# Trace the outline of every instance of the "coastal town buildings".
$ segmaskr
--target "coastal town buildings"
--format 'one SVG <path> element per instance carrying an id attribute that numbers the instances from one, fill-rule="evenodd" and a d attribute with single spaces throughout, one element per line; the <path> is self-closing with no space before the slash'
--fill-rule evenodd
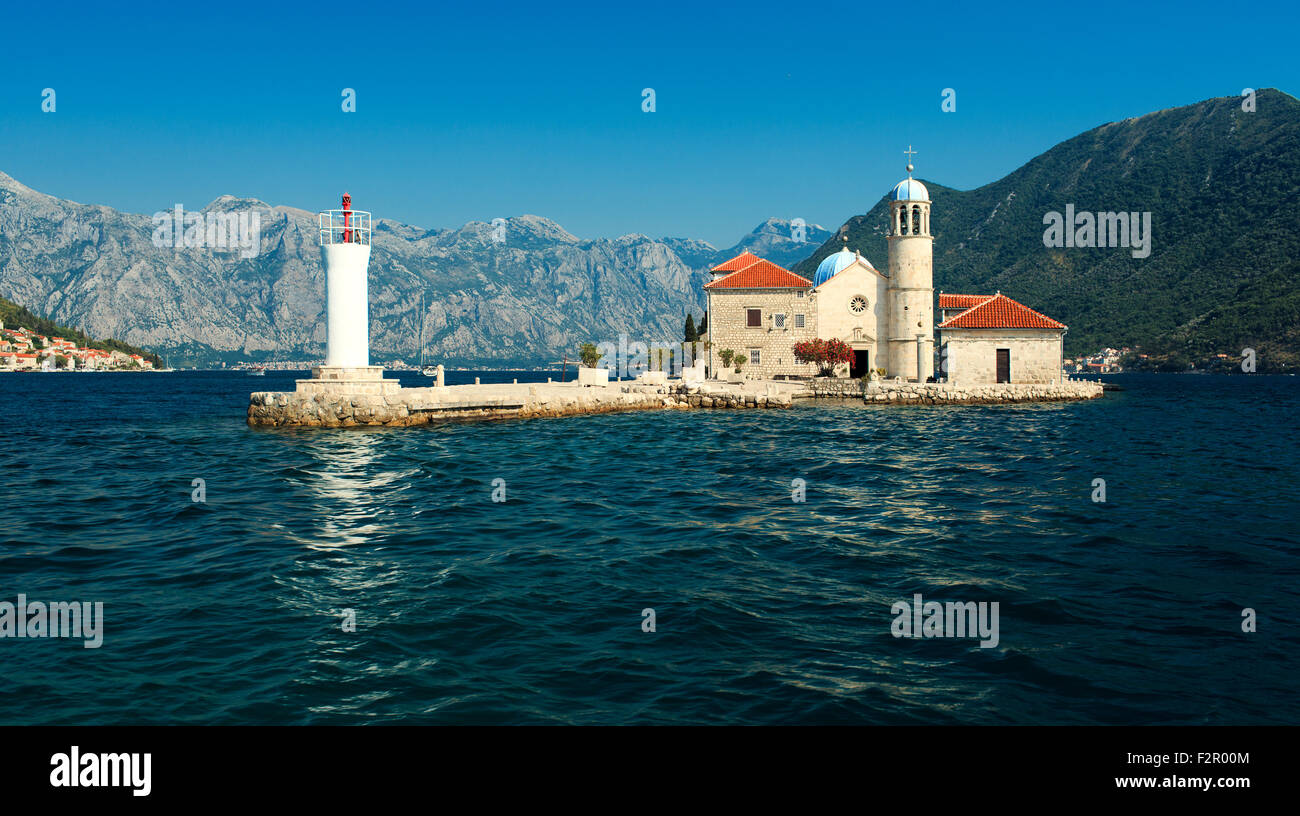
<path id="1" fill-rule="evenodd" d="M 6 328 L 0 321 L 0 371 L 89 370 L 150 370 L 154 367 L 151 361 L 138 354 L 128 354 L 122 351 L 80 347 L 73 341 L 60 337 L 49 337 L 37 334 L 25 328 Z"/>

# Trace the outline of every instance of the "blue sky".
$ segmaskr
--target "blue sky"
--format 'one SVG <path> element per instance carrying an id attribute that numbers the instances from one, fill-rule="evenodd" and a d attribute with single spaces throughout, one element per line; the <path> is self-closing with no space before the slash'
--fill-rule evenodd
<path id="1" fill-rule="evenodd" d="M 431 228 L 528 213 L 550 217 L 582 238 L 637 233 L 701 238 L 728 247 L 767 216 L 798 217 L 832 228 L 867 209 L 903 175 L 904 147 L 915 145 L 917 176 L 964 189 L 994 181 L 1060 141 L 1102 123 L 1256 87 L 1300 93 L 1300 61 L 1294 58 L 1300 12 L 1285 5 L 1045 3 L 999 5 L 758 3 L 572 4 L 207 4 L 176 2 L 105 7 L 46 3 L 7 8 L 0 85 L 0 170 L 43 193 L 145 214 L 180 204 L 195 209 L 226 193 L 315 210 L 333 207 L 344 189 L 375 215 Z M 357 91 L 357 112 L 340 111 L 342 88 Z M 41 113 L 41 91 L 55 88 L 57 111 Z M 956 90 L 957 112 L 941 112 L 943 88 Z M 642 88 L 655 89 L 656 112 L 642 112 Z"/>

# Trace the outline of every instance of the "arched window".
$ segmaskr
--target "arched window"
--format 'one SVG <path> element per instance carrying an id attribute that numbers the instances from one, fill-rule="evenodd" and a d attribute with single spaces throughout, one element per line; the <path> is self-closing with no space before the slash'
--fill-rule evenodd
<path id="1" fill-rule="evenodd" d="M 913 205 L 911 210 L 912 214 L 911 224 L 912 234 L 920 234 L 920 207 L 917 205 Z"/>

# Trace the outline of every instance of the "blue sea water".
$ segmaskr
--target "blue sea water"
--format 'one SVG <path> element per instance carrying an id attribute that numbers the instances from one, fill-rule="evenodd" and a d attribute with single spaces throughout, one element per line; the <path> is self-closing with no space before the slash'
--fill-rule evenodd
<path id="1" fill-rule="evenodd" d="M 1088 403 L 966 407 L 880 407 L 820 402 L 782 411 L 675 411 L 389 429 L 251 429 L 243 421 L 250 390 L 290 390 L 295 373 L 0 374 L 6 421 L 0 444 L 0 601 L 103 601 L 103 646 L 86 650 L 80 640 L 0 638 L 0 724 L 277 723 L 1008 723 L 1294 723 L 1299 721 L 1300 459 L 1294 440 L 1300 377 L 1120 375 L 1125 390 Z M 999 602 L 999 645 L 985 650 L 975 640 L 894 638 L 892 604 L 918 593 L 928 601 Z M 1258 631 L 1242 632 L 1242 609 L 1255 609 Z M 806 502 L 792 501 L 792 480 L 806 480 Z M 656 632 L 642 631 L 644 608 L 655 609 Z M 193 479 L 204 479 L 206 502 L 193 502 Z M 1106 502 L 1093 502 L 1094 479 L 1105 479 Z M 495 480 L 504 479 L 506 502 L 492 501 Z M 355 632 L 341 627 L 347 609 L 355 611 Z"/>

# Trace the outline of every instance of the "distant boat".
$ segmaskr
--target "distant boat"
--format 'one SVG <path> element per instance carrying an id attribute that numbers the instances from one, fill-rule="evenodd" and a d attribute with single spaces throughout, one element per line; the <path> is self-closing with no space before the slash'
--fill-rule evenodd
<path id="1" fill-rule="evenodd" d="M 424 292 L 422 289 L 420 300 L 420 310 L 418 315 L 419 333 L 419 357 L 418 370 L 424 375 L 430 377 L 436 377 L 437 374 L 436 367 L 425 365 L 425 346 L 423 336 L 423 325 L 425 313 L 424 298 Z"/>
<path id="2" fill-rule="evenodd" d="M 266 373 L 266 368 L 262 366 L 254 366 L 247 371 L 250 376 L 264 376 Z"/>

